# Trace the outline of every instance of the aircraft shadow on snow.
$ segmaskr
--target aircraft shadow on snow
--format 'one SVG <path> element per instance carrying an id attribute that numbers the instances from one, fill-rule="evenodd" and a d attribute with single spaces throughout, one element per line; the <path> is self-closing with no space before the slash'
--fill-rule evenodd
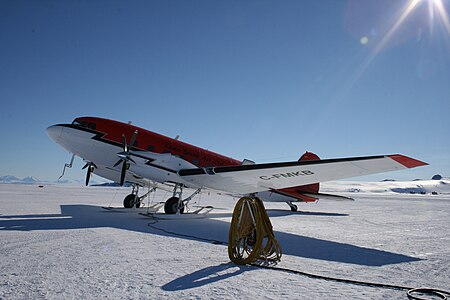
<path id="1" fill-rule="evenodd" d="M 105 210 L 98 206 L 84 205 L 61 205 L 61 214 L 10 215 L 0 215 L 0 231 L 64 230 L 73 229 L 101 228 L 106 227 L 153 234 L 172 236 L 169 232 L 173 232 L 182 235 L 190 235 L 180 238 L 191 239 L 197 238 L 227 242 L 230 223 L 228 222 L 206 218 L 200 219 L 160 220 L 155 224 L 153 219 L 138 214 L 134 211 L 118 210 L 123 213 Z M 378 266 L 417 261 L 421 259 L 400 254 L 380 250 L 361 247 L 349 244 L 308 237 L 294 234 L 275 231 L 275 235 L 283 250 L 283 254 L 307 258 L 368 266 Z M 310 216 L 346 216 L 341 214 L 329 213 L 307 213 L 299 212 L 295 214 Z M 275 217 L 293 214 L 287 211 L 269 210 L 269 216 Z M 231 217 L 231 213 L 220 214 L 220 217 Z M 189 226 L 180 226 L 180 222 L 186 222 Z"/>
<path id="2" fill-rule="evenodd" d="M 198 287 L 229 278 L 243 273 L 246 271 L 255 270 L 257 267 L 237 265 L 230 262 L 231 263 L 226 263 L 220 264 L 216 266 L 210 266 L 178 278 L 162 286 L 161 289 L 167 291 L 173 291 L 184 290 Z"/>

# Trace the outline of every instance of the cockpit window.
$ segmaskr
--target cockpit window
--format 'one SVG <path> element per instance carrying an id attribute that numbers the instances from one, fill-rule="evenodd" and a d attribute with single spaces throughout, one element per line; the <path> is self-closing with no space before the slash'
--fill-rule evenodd
<path id="1" fill-rule="evenodd" d="M 76 125 L 80 126 L 85 127 L 84 124 L 86 124 L 86 122 L 75 120 L 72 122 L 72 125 Z"/>
<path id="2" fill-rule="evenodd" d="M 88 122 L 79 120 L 74 120 L 72 124 L 75 125 L 81 126 L 82 127 L 91 129 L 95 130 L 96 128 L 96 124 L 92 122 Z"/>

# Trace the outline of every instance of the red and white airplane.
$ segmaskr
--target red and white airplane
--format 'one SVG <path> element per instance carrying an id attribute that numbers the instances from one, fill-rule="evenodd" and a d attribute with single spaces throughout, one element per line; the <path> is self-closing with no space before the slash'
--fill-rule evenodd
<path id="1" fill-rule="evenodd" d="M 174 195 L 165 202 L 164 211 L 169 214 L 182 213 L 188 202 L 203 189 L 209 189 L 224 192 L 231 195 L 254 195 L 265 201 L 286 202 L 294 212 L 298 208 L 292 202 L 313 202 L 321 198 L 344 199 L 344 197 L 319 193 L 319 183 L 327 181 L 422 166 L 428 164 L 400 154 L 320 160 L 318 156 L 310 152 L 304 153 L 298 161 L 257 164 L 248 160 L 241 161 L 212 152 L 132 125 L 112 120 L 94 117 L 79 117 L 70 124 L 61 124 L 50 126 L 47 131 L 50 138 L 67 150 L 85 161 L 87 171 L 86 186 L 92 173 L 122 184 L 126 181 L 133 184 L 133 192 L 124 199 L 124 207 L 140 206 L 142 197 L 137 196 L 138 187 L 170 188 Z M 191 188 L 196 190 L 193 194 L 185 199 L 181 198 L 183 188 Z"/>

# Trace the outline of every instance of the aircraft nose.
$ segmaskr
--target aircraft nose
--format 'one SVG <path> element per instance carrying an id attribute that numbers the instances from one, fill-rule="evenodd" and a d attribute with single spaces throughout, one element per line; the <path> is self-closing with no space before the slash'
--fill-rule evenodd
<path id="1" fill-rule="evenodd" d="M 47 133 L 50 138 L 55 142 L 58 143 L 59 140 L 62 132 L 63 127 L 58 125 L 54 125 L 47 128 Z"/>

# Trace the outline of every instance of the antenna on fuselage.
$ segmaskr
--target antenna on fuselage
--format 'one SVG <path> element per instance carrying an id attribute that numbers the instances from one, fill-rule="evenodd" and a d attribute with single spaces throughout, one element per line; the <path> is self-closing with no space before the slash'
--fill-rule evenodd
<path id="1" fill-rule="evenodd" d="M 132 123 L 132 121 L 128 121 L 128 123 L 126 124 L 131 125 Z"/>
<path id="2" fill-rule="evenodd" d="M 180 136 L 179 135 L 175 135 L 177 136 L 173 139 L 178 140 Z"/>

